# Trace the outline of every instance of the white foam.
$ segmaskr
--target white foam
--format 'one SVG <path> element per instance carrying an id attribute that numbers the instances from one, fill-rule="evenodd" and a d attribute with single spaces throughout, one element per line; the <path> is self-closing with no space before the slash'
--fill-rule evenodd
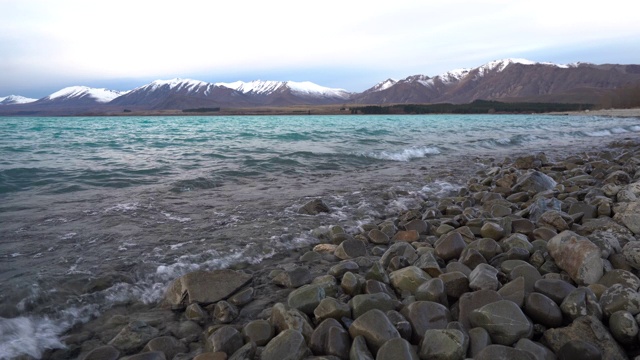
<path id="1" fill-rule="evenodd" d="M 614 134 L 619 134 L 626 133 L 629 131 L 625 129 L 620 127 L 618 127 L 611 129 L 611 131 Z"/>
<path id="2" fill-rule="evenodd" d="M 601 137 L 608 136 L 612 135 L 611 131 L 607 130 L 598 130 L 600 131 L 584 132 L 585 135 L 592 137 Z"/>
<path id="3" fill-rule="evenodd" d="M 507 138 L 501 138 L 495 141 L 498 142 L 496 143 L 503 145 L 507 145 L 511 143 L 511 139 Z"/>
<path id="4" fill-rule="evenodd" d="M 123 212 L 123 213 L 135 211 L 137 210 L 139 206 L 139 205 L 138 201 L 134 203 L 129 203 L 117 204 L 104 210 L 104 212 Z"/>
<path id="5" fill-rule="evenodd" d="M 65 348 L 64 344 L 60 341 L 59 336 L 66 328 L 60 325 L 46 317 L 17 317 L 8 319 L 0 318 L 0 358 L 5 359 L 10 359 L 25 354 L 35 358 L 40 358 L 46 349 L 52 349 Z"/>
<path id="6" fill-rule="evenodd" d="M 405 162 L 409 161 L 413 159 L 425 157 L 428 155 L 432 155 L 441 154 L 440 150 L 436 147 L 414 147 L 395 152 L 388 151 L 384 151 L 376 153 L 370 153 L 365 155 L 365 156 L 382 160 L 400 161 Z"/>
<path id="7" fill-rule="evenodd" d="M 181 223 L 189 222 L 193 220 L 192 219 L 187 217 L 183 217 L 173 216 L 172 214 L 163 212 L 161 213 L 166 217 L 171 220 L 177 221 Z"/>
<path id="8" fill-rule="evenodd" d="M 640 132 L 640 126 L 636 125 L 635 126 L 631 126 L 630 129 L 631 131 L 636 132 Z"/>

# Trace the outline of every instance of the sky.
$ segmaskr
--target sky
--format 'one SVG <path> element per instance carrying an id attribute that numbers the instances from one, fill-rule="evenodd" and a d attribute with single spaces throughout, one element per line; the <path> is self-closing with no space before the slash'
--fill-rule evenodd
<path id="1" fill-rule="evenodd" d="M 524 58 L 539 62 L 571 63 L 575 62 L 640 64 L 640 22 L 637 18 L 640 5 L 628 0 L 591 1 L 549 0 L 526 1 L 514 0 L 372 0 L 306 1 L 270 0 L 205 1 L 197 0 L 0 0 L 0 97 L 12 94 L 40 98 L 68 86 L 82 85 L 115 90 L 129 90 L 157 79 L 187 78 L 211 82 L 266 80 L 311 81 L 320 85 L 356 92 L 363 91 L 388 78 L 400 79 L 417 74 L 434 76 L 453 69 L 476 67 L 493 60 L 507 58 Z"/>

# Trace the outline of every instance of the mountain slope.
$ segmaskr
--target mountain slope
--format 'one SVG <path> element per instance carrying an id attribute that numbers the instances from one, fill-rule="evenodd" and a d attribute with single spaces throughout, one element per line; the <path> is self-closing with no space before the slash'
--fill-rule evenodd
<path id="1" fill-rule="evenodd" d="M 24 104 L 31 103 L 37 101 L 37 99 L 34 99 L 21 96 L 17 95 L 10 95 L 6 97 L 0 97 L 0 105 Z"/>
<path id="2" fill-rule="evenodd" d="M 257 105 L 269 105 L 276 106 L 306 104 L 312 104 L 316 105 L 337 103 L 349 100 L 351 94 L 345 90 L 324 87 L 311 82 L 277 81 L 265 81 L 258 80 L 250 82 L 216 83 L 216 85 L 230 88 L 249 96 L 252 102 Z"/>
<path id="3" fill-rule="evenodd" d="M 70 87 L 64 88 L 50 95 L 36 101 L 33 105 L 66 105 L 87 106 L 99 104 L 105 104 L 122 95 L 122 92 L 100 88 L 92 88 L 84 86 L 74 86 Z"/>

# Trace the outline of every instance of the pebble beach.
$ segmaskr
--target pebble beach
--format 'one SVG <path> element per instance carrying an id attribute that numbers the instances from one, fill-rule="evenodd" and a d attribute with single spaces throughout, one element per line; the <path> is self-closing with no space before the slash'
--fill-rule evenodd
<path id="1" fill-rule="evenodd" d="M 446 196 L 424 199 L 421 205 L 388 218 L 347 230 L 338 225 L 314 229 L 319 244 L 275 256 L 257 265 L 239 265 L 229 269 L 192 272 L 172 281 L 158 306 L 135 305 L 111 309 L 98 318 L 72 330 L 63 339 L 67 348 L 48 351 L 44 358 L 115 359 L 462 359 L 632 359 L 640 356 L 639 317 L 640 221 L 640 172 L 640 142 L 628 137 L 593 150 L 550 159 L 543 153 L 495 160 L 465 180 L 465 184 Z M 300 207 L 299 212 L 311 217 L 333 211 L 320 197 Z"/>

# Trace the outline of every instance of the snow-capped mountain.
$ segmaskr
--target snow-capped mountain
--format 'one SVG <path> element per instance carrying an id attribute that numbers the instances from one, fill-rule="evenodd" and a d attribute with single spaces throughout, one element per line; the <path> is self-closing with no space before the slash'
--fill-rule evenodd
<path id="1" fill-rule="evenodd" d="M 37 101 L 37 99 L 34 99 L 21 96 L 17 95 L 10 95 L 6 97 L 0 97 L 0 105 L 24 104 L 25 104 Z"/>
<path id="2" fill-rule="evenodd" d="M 72 103 L 78 105 L 85 105 L 104 104 L 108 103 L 119 96 L 123 94 L 123 92 L 105 89 L 106 88 L 92 88 L 85 86 L 70 86 L 72 87 L 67 87 L 53 93 L 37 101 L 37 103 L 43 104 L 47 103 L 51 104 Z"/>
<path id="3" fill-rule="evenodd" d="M 178 78 L 169 80 L 156 80 L 149 84 L 139 87 L 112 101 L 109 105 L 139 108 L 144 107 L 154 109 L 181 109 L 202 107 L 241 106 L 249 106 L 268 105 L 277 106 L 299 104 L 325 104 L 348 100 L 350 95 L 346 90 L 328 88 L 309 82 L 277 81 L 256 81 L 246 82 L 238 81 L 230 83 L 211 83 L 195 80 Z"/>
<path id="4" fill-rule="evenodd" d="M 467 103 L 478 99 L 511 101 L 596 102 L 608 91 L 640 80 L 640 73 L 636 69 L 637 65 L 597 65 L 584 63 L 562 64 L 539 62 L 516 58 L 509 58 L 489 62 L 475 68 L 452 70 L 431 78 L 425 75 L 414 75 L 382 87 L 380 83 L 362 93 L 353 96 L 352 102 L 366 104 L 393 103 Z"/>
<path id="5" fill-rule="evenodd" d="M 240 92 L 249 95 L 270 95 L 278 93 L 290 92 L 295 95 L 307 97 L 338 99 L 343 100 L 348 99 L 351 94 L 343 89 L 339 89 L 324 87 L 311 82 L 277 81 L 267 81 L 257 80 L 249 82 L 238 81 L 231 83 L 216 83 L 217 86 L 223 86 Z"/>

